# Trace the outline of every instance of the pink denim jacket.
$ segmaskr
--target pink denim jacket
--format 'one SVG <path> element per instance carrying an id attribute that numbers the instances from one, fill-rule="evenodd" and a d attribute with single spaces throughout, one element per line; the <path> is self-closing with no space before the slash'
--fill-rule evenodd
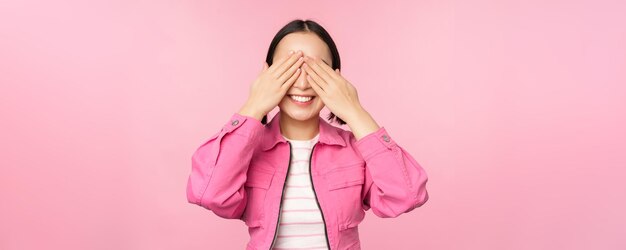
<path id="1" fill-rule="evenodd" d="M 371 208 L 375 215 L 382 218 L 396 217 L 423 205 L 429 198 L 426 188 L 427 174 L 414 158 L 396 143 L 383 127 L 357 141 L 352 132 L 331 125 L 320 116 L 319 139 L 312 149 L 309 170 L 317 203 L 321 209 L 327 238 L 327 243 L 331 250 L 360 249 L 358 226 L 365 216 L 365 211 Z M 195 151 L 192 157 L 192 167 L 187 186 L 187 198 L 189 202 L 204 207 L 222 218 L 243 220 L 248 227 L 250 238 L 246 249 L 272 249 L 276 236 L 282 196 L 291 158 L 291 144 L 282 137 L 279 124 L 280 112 L 265 126 L 255 118 L 234 113 L 220 131 L 211 137 Z"/>

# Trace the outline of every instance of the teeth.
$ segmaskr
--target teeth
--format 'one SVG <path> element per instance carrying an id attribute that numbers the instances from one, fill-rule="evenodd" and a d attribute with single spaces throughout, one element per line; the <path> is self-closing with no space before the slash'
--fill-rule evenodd
<path id="1" fill-rule="evenodd" d="M 300 102 L 306 102 L 310 101 L 313 97 L 308 96 L 310 97 L 295 96 L 291 95 L 290 97 L 294 100 Z"/>

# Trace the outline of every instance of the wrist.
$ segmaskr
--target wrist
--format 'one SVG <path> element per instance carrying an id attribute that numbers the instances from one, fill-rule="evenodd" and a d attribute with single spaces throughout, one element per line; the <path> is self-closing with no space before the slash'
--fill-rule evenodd
<path id="1" fill-rule="evenodd" d="M 360 106 L 356 106 L 358 107 L 353 108 L 353 111 L 347 113 L 351 115 L 345 117 L 345 119 L 341 118 L 349 125 L 352 123 L 358 123 L 363 120 L 364 117 L 367 117 L 371 115 L 364 109 Z"/>
<path id="2" fill-rule="evenodd" d="M 380 127 L 373 118 L 367 111 L 363 110 L 360 112 L 356 112 L 354 118 L 347 123 L 356 139 L 359 140 L 369 134 L 378 130 Z"/>
<path id="3" fill-rule="evenodd" d="M 265 114 L 262 112 L 256 109 L 251 105 L 246 104 L 237 112 L 241 115 L 249 116 L 261 121 L 263 117 Z"/>

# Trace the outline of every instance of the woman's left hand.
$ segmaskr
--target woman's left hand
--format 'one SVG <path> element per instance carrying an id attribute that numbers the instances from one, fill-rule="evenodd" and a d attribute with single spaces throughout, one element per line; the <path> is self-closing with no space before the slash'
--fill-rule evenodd
<path id="1" fill-rule="evenodd" d="M 340 75 L 339 69 L 334 70 L 317 56 L 313 58 L 305 56 L 303 67 L 307 74 L 307 79 L 314 90 L 330 110 L 333 113 L 347 123 L 356 139 L 359 140 L 367 135 L 377 131 L 380 127 L 369 113 L 361 106 L 356 89 L 353 85 Z"/>
<path id="2" fill-rule="evenodd" d="M 324 104 L 328 107 L 330 111 L 343 120 L 347 122 L 363 111 L 362 107 L 358 98 L 358 94 L 356 89 L 353 85 L 340 75 L 339 69 L 333 70 L 330 66 L 325 63 L 318 57 L 313 57 L 305 56 L 305 62 L 302 67 L 307 72 L 307 79 L 314 90 L 322 100 Z"/>

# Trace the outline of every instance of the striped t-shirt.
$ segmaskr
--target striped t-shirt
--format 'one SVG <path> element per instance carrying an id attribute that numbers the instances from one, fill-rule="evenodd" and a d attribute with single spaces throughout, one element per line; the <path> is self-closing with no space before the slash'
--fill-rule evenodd
<path id="1" fill-rule="evenodd" d="M 282 202 L 282 209 L 275 244 L 273 249 L 279 250 L 292 249 L 300 249 L 315 250 L 328 249 L 323 219 L 319 208 L 315 199 L 315 195 L 311 183 L 311 179 L 309 173 L 309 162 L 313 146 L 317 141 L 319 137 L 319 132 L 313 139 L 307 140 L 295 140 L 289 139 L 283 136 L 286 140 L 290 141 L 292 146 L 292 153 L 289 171 L 285 184 L 285 191 Z"/>

